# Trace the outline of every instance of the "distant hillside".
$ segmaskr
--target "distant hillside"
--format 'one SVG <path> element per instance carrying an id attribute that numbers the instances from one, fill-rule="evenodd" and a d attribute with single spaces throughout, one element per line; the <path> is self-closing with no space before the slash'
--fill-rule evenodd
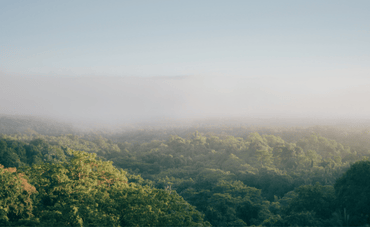
<path id="1" fill-rule="evenodd" d="M 72 125 L 64 123 L 54 120 L 46 118 L 37 117 L 29 116 L 18 116 L 4 115 L 0 115 L 0 133 L 6 134 L 23 133 L 34 131 L 40 134 L 53 135 L 58 135 L 71 133 L 75 134 L 77 132 Z"/>

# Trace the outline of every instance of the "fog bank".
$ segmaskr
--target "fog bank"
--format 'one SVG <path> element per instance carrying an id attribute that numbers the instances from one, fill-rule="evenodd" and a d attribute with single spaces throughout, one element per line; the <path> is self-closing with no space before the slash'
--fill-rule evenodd
<path id="1" fill-rule="evenodd" d="M 314 78 L 296 79 L 265 77 L 229 77 L 223 76 L 213 77 L 191 76 L 157 77 L 93 77 L 31 76 L 9 75 L 2 73 L 0 77 L 0 114 L 42 116 L 68 120 L 90 122 L 123 123 L 142 121 L 159 118 L 191 118 L 224 117 L 273 118 L 363 118 L 368 119 L 370 115 L 370 92 L 368 88 L 370 84 L 370 80 L 363 78 Z"/>

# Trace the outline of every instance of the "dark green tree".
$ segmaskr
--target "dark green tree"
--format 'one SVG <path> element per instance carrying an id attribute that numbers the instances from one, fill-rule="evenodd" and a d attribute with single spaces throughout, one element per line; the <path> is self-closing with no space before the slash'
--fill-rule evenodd
<path id="1" fill-rule="evenodd" d="M 348 221 L 350 225 L 359 225 L 370 224 L 370 160 L 365 160 L 354 163 L 346 173 L 336 181 L 335 186 L 335 191 L 337 195 L 338 201 L 342 209 L 346 208 L 346 212 L 349 216 Z"/>

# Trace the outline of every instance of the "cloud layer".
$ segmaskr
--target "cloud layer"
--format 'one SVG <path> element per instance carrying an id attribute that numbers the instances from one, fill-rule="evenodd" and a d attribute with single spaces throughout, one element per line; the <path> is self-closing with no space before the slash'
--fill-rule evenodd
<path id="1" fill-rule="evenodd" d="M 139 121 L 162 117 L 180 118 L 229 117 L 275 117 L 288 118 L 292 117 L 303 118 L 367 118 L 370 114 L 370 93 L 369 88 L 370 80 L 361 78 L 327 78 L 285 79 L 261 77 L 256 78 L 240 77 L 197 77 L 193 76 L 173 77 L 84 77 L 57 77 L 8 75 L 0 74 L 0 114 L 32 115 L 53 117 L 67 120 L 115 122 Z"/>

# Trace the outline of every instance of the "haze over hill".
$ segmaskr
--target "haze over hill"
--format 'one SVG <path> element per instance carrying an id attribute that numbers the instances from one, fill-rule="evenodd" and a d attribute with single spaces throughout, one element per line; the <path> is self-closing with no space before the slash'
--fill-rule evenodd
<path id="1" fill-rule="evenodd" d="M 237 0 L 232 2 L 211 0 L 197 1 L 111 1 L 107 3 L 99 1 L 72 1 L 52 2 L 43 0 L 31 1 L 20 0 L 0 2 L 0 30 L 4 35 L 0 36 L 0 114 L 40 116 L 76 122 L 117 124 L 131 122 L 146 122 L 156 119 L 214 118 L 221 117 L 225 118 L 352 119 L 369 118 L 370 80 L 369 53 L 370 47 L 369 12 L 370 2 L 365 0 L 351 1 L 332 0 L 324 1 L 247 1 Z"/>
<path id="2" fill-rule="evenodd" d="M 78 77 L 15 76 L 2 74 L 0 78 L 0 114 L 42 116 L 71 121 L 80 121 L 100 123 L 125 123 L 151 120 L 165 117 L 175 119 L 188 118 L 225 117 L 268 118 L 308 118 L 312 119 L 365 118 L 370 115 L 370 108 L 367 104 L 370 100 L 369 79 L 359 78 L 346 79 L 342 77 L 300 79 L 292 78 L 288 80 L 281 80 L 275 77 L 199 77 L 189 76 L 167 77 Z"/>
<path id="3" fill-rule="evenodd" d="M 0 2 L 0 226 L 269 226 L 370 226 L 370 94 L 370 0 L 311 0 L 307 1 L 285 0 L 246 1 L 194 0 L 127 1 L 67 0 L 60 1 L 38 0 L 14 0 Z"/>

